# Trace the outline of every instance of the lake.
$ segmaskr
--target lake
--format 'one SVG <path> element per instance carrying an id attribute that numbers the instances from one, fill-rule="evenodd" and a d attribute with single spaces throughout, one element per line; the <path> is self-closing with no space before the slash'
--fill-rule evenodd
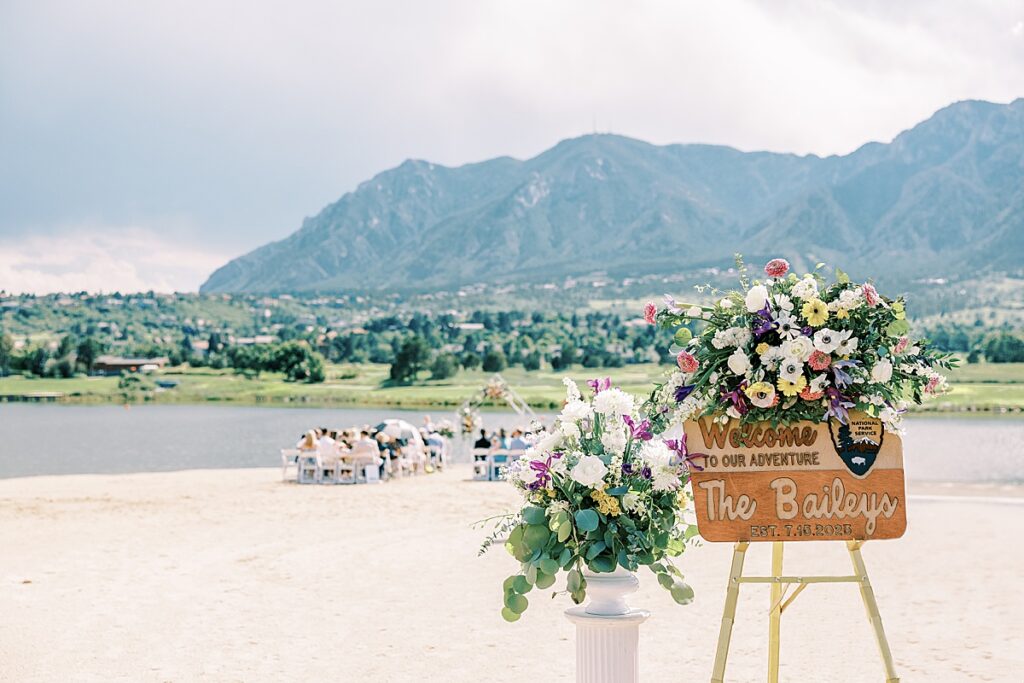
<path id="1" fill-rule="evenodd" d="M 192 469 L 262 467 L 280 465 L 279 449 L 292 446 L 306 429 L 319 426 L 336 428 L 375 423 L 390 417 L 402 418 L 418 426 L 428 412 L 377 408 L 356 409 L 213 406 L 145 405 L 132 407 L 22 404 L 0 404 L 0 478 L 53 474 L 146 472 Z M 1024 420 L 1011 418 L 921 416 L 909 419 L 905 448 L 906 467 L 909 481 L 927 482 L 1024 483 Z M 486 428 L 525 426 L 527 421 L 512 412 L 483 412 Z M 455 419 L 452 412 L 428 411 L 434 420 Z"/>

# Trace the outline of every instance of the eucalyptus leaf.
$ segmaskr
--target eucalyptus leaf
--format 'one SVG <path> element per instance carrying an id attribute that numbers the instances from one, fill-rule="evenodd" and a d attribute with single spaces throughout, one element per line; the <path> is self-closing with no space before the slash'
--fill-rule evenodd
<path id="1" fill-rule="evenodd" d="M 517 614 L 522 614 L 527 608 L 529 603 L 527 598 L 521 595 L 513 594 L 506 597 L 505 603 L 507 608 L 511 611 Z"/>
<path id="2" fill-rule="evenodd" d="M 686 605 L 693 601 L 694 595 L 693 589 L 687 584 L 681 581 L 677 580 L 670 590 L 672 598 L 680 605 Z"/>
<path id="3" fill-rule="evenodd" d="M 572 530 L 572 526 L 569 521 L 565 521 L 558 527 L 557 532 L 557 538 L 560 543 L 564 542 L 570 537 Z"/>
<path id="4" fill-rule="evenodd" d="M 524 520 L 531 525 L 539 525 L 546 524 L 546 512 L 543 508 L 535 506 L 527 506 L 522 512 Z"/>
<path id="5" fill-rule="evenodd" d="M 511 623 L 520 620 L 521 614 L 513 611 L 507 607 L 503 607 L 501 611 L 501 615 L 506 621 Z"/>
<path id="6" fill-rule="evenodd" d="M 529 525 L 523 535 L 523 538 L 526 546 L 535 551 L 544 547 L 549 539 L 550 534 L 546 526 L 540 525 Z"/>
<path id="7" fill-rule="evenodd" d="M 660 585 L 666 589 L 671 590 L 675 584 L 674 580 L 669 574 L 665 573 L 657 573 L 657 579 Z"/>
<path id="8" fill-rule="evenodd" d="M 532 587 L 530 583 L 524 575 L 519 575 L 514 578 L 512 589 L 515 593 L 524 594 L 530 591 Z"/>
<path id="9" fill-rule="evenodd" d="M 598 527 L 600 519 L 596 511 L 592 509 L 584 509 L 576 512 L 575 517 L 576 525 L 581 531 L 588 532 L 596 530 Z"/>
<path id="10" fill-rule="evenodd" d="M 545 574 L 550 575 L 556 574 L 559 568 L 559 565 L 557 561 L 551 558 L 544 558 L 539 564 L 539 570 Z"/>
<path id="11" fill-rule="evenodd" d="M 596 572 L 601 573 L 609 573 L 614 571 L 616 564 L 614 559 L 607 555 L 599 555 L 591 560 L 589 564 L 590 568 Z"/>
<path id="12" fill-rule="evenodd" d="M 526 570 L 525 579 L 532 585 L 536 583 L 536 581 L 538 570 L 536 566 L 532 565 Z"/>
<path id="13" fill-rule="evenodd" d="M 674 343 L 681 346 L 685 346 L 693 337 L 691 330 L 686 327 L 682 327 L 675 331 L 673 338 Z"/>
<path id="14" fill-rule="evenodd" d="M 598 555 L 606 549 L 606 544 L 602 541 L 598 541 L 590 546 L 586 553 L 585 557 L 588 561 L 592 559 Z"/>
<path id="15" fill-rule="evenodd" d="M 543 573 L 538 573 L 536 585 L 538 589 L 546 589 L 551 587 L 555 582 L 555 576 L 551 574 Z"/>

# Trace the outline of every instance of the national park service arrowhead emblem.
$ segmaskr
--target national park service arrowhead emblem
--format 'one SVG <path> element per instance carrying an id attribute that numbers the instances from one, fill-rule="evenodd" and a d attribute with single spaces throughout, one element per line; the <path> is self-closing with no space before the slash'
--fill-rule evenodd
<path id="1" fill-rule="evenodd" d="M 861 413 L 850 412 L 846 425 L 834 419 L 829 421 L 830 434 L 837 453 L 851 473 L 858 478 L 863 478 L 869 473 L 877 458 L 884 436 L 884 428 L 880 420 Z"/>

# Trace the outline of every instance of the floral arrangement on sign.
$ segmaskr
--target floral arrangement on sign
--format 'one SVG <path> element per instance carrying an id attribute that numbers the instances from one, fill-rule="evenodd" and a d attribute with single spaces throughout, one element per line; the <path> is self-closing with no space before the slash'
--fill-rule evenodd
<path id="1" fill-rule="evenodd" d="M 910 339 L 904 298 L 890 299 L 879 294 L 871 283 L 856 283 L 837 268 L 835 281 L 829 282 L 819 273 L 822 263 L 812 273 L 796 276 L 785 259 L 772 259 L 764 268 L 766 279 L 749 283 L 742 260 L 737 256 L 742 290 L 727 293 L 712 306 L 679 304 L 667 295 L 665 309 L 648 302 L 645 308 L 646 321 L 676 329 L 677 369 L 665 383 L 657 386 L 647 406 L 658 429 L 701 415 L 714 415 L 721 421 L 788 423 L 801 420 L 822 421 L 833 418 L 845 424 L 850 410 L 858 410 L 879 418 L 888 430 L 901 434 L 902 416 L 910 399 L 919 404 L 924 396 L 946 392 L 946 380 L 938 370 L 956 367 L 952 355 L 930 349 L 926 340 Z M 695 337 L 687 325 L 698 320 L 704 329 Z"/>
<path id="2" fill-rule="evenodd" d="M 499 400 L 506 398 L 508 391 L 508 387 L 502 379 L 498 378 L 490 379 L 484 388 L 484 399 Z"/>
<path id="3" fill-rule="evenodd" d="M 633 396 L 609 385 L 609 379 L 588 381 L 594 395 L 588 399 L 583 398 L 576 384 L 566 378 L 567 402 L 550 431 L 541 433 L 535 445 L 505 470 L 506 480 L 523 495 L 523 506 L 517 513 L 502 516 L 493 534 L 484 542 L 481 553 L 507 534 L 506 548 L 521 564 L 520 572 L 505 579 L 503 618 L 516 622 L 528 605 L 526 594 L 534 588 L 550 589 L 560 571 L 567 571 L 567 591 L 575 603 L 581 603 L 586 595 L 588 573 L 611 573 L 619 567 L 632 572 L 646 565 L 679 604 L 687 604 L 694 594 L 670 559 L 683 553 L 688 541 L 697 534 L 697 527 L 684 521 L 683 514 L 691 499 L 685 487 L 691 463 L 684 440 L 663 440 L 652 435 L 649 420 L 639 417 Z"/>

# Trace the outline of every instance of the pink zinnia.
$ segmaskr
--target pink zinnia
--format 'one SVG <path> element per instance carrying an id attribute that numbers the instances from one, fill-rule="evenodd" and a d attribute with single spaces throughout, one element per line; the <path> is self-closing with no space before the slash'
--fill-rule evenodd
<path id="1" fill-rule="evenodd" d="M 788 272 L 790 265 L 785 259 L 777 258 L 769 261 L 764 268 L 765 272 L 769 277 L 776 278 L 780 278 Z"/>
<path id="2" fill-rule="evenodd" d="M 873 285 L 865 283 L 862 288 L 865 299 L 869 306 L 877 306 L 880 300 L 879 296 Z"/>
<path id="3" fill-rule="evenodd" d="M 929 380 L 925 388 L 925 392 L 931 394 L 935 392 L 939 384 L 941 378 L 938 376 L 932 376 Z"/>
<path id="4" fill-rule="evenodd" d="M 677 364 L 681 371 L 685 373 L 694 373 L 698 368 L 698 361 L 693 355 L 685 351 L 681 351 L 677 356 Z"/>
<path id="5" fill-rule="evenodd" d="M 815 350 L 807 361 L 810 367 L 816 371 L 821 371 L 826 369 L 830 366 L 831 360 L 829 355 L 819 350 Z"/>
<path id="6" fill-rule="evenodd" d="M 894 352 L 897 354 L 901 354 L 905 351 L 909 344 L 909 338 L 903 335 L 897 342 L 894 347 Z"/>
<path id="7" fill-rule="evenodd" d="M 809 385 L 801 391 L 799 395 L 803 400 L 809 401 L 813 401 L 820 400 L 824 396 L 824 392 L 820 391 L 813 391 Z"/>
<path id="8" fill-rule="evenodd" d="M 644 308 L 644 317 L 645 321 L 649 324 L 655 324 L 655 316 L 657 312 L 657 306 L 652 302 L 648 302 Z"/>

